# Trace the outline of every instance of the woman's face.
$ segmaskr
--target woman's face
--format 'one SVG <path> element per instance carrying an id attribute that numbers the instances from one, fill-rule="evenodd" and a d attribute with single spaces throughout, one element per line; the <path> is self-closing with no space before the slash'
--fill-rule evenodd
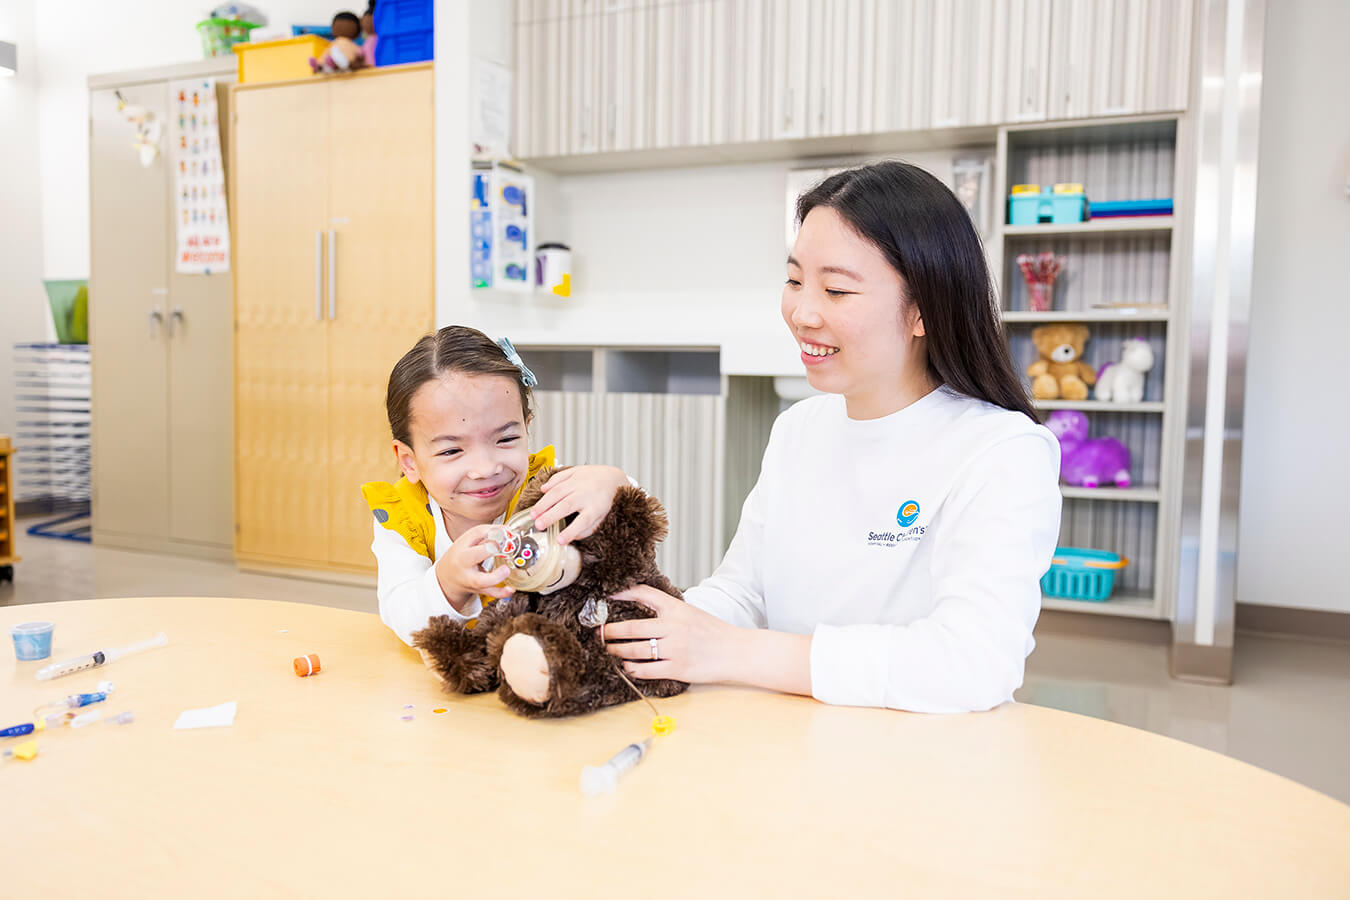
<path id="1" fill-rule="evenodd" d="M 805 218 L 787 262 L 787 279 L 782 296 L 782 314 L 799 347 L 809 383 L 817 390 L 844 395 L 852 419 L 874 418 L 894 412 L 927 393 L 926 358 L 921 339 L 925 330 L 916 310 L 902 302 L 906 285 L 878 248 L 858 235 L 834 209 L 816 206 Z"/>

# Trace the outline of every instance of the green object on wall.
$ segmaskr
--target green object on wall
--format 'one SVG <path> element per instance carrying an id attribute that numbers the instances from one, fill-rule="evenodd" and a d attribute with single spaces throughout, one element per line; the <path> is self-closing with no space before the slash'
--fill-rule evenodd
<path id="1" fill-rule="evenodd" d="M 88 286 L 86 280 L 44 280 L 58 341 L 63 344 L 88 344 Z"/>

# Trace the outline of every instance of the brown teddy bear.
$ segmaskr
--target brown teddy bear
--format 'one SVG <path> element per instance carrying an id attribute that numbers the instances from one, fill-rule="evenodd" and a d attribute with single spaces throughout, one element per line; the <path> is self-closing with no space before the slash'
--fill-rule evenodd
<path id="1" fill-rule="evenodd" d="M 628 484 L 617 490 L 610 511 L 591 536 L 567 544 L 558 580 L 537 591 L 523 591 L 487 605 L 478 619 L 464 625 L 445 615 L 431 619 L 427 628 L 412 635 L 428 666 L 452 693 L 480 693 L 496 689 L 503 703 L 525 717 L 558 717 L 576 715 L 639 698 L 621 673 L 619 660 L 607 652 L 595 626 L 597 619 L 610 622 L 652 617 L 652 612 L 640 604 L 610 599 L 613 594 L 642 583 L 678 597 L 681 593 L 661 574 L 655 563 L 655 546 L 667 535 L 668 521 L 660 502 Z M 516 510 L 529 509 L 542 497 L 542 487 L 556 470 L 544 467 L 525 485 Z M 647 697 L 669 697 L 685 691 L 687 684 L 681 681 L 632 679 Z"/>
<path id="2" fill-rule="evenodd" d="M 1027 374 L 1033 376 L 1032 389 L 1033 398 L 1049 400 L 1060 398 L 1071 400 L 1086 400 L 1089 394 L 1088 388 L 1096 382 L 1096 374 L 1091 366 L 1081 360 L 1085 346 L 1090 337 L 1089 328 L 1080 324 L 1053 324 L 1034 328 L 1031 335 L 1041 358 L 1027 368 Z"/>

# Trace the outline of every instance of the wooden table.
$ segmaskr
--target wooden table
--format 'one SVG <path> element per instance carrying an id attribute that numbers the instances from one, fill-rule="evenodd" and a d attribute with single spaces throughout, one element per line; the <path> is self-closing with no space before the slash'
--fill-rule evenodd
<path id="1" fill-rule="evenodd" d="M 1350 894 L 1350 807 L 1273 774 L 1190 745 L 1107 722 L 1033 706 L 1009 705 L 984 715 L 930 716 L 825 706 L 812 700 L 728 687 L 700 687 L 662 705 L 679 723 L 609 797 L 584 797 L 578 774 L 644 733 L 650 714 L 637 703 L 576 720 L 526 721 L 507 712 L 493 696 L 445 697 L 415 655 L 369 614 L 305 605 L 240 599 L 156 598 L 56 603 L 0 609 L 0 625 L 42 618 L 56 621 L 53 660 L 166 632 L 170 645 L 44 684 L 7 649 L 0 667 L 0 727 L 26 720 L 37 704 L 113 679 L 117 689 L 105 712 L 135 711 L 135 723 L 55 730 L 39 737 L 38 759 L 0 763 L 0 798 L 7 824 L 0 848 L 6 896 L 381 897 L 731 896 L 1338 897 Z M 238 700 L 238 718 L 227 728 L 175 732 L 178 712 Z M 309 651 L 320 655 L 323 671 L 307 679 L 294 676 L 290 660 Z"/>

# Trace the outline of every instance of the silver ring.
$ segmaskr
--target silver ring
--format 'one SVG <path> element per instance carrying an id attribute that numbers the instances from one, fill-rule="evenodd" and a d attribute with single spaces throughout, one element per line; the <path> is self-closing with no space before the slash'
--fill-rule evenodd
<path id="1" fill-rule="evenodd" d="M 651 654 L 651 660 L 655 661 L 660 659 L 658 649 L 658 639 L 654 637 L 649 639 L 649 643 Z"/>

